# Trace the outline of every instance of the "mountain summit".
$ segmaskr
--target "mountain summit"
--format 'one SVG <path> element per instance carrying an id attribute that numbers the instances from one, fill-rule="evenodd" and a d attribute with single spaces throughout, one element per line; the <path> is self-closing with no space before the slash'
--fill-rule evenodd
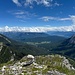
<path id="1" fill-rule="evenodd" d="M 75 35 L 74 35 L 70 38 L 69 43 L 74 44 L 75 44 Z"/>

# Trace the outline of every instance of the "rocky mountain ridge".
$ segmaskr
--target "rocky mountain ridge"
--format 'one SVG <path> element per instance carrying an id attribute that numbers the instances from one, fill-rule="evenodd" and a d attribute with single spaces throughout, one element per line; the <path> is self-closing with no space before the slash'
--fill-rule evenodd
<path id="1" fill-rule="evenodd" d="M 75 44 L 75 35 L 74 35 L 70 38 L 69 43 L 74 44 Z"/>
<path id="2" fill-rule="evenodd" d="M 28 59 L 27 56 L 24 57 L 19 61 L 12 63 L 14 62 L 8 62 L 8 63 L 3 65 L 3 67 L 1 64 L 0 70 L 0 74 L 5 75 L 75 75 L 75 69 L 69 62 L 67 58 L 66 60 L 66 57 L 59 55 L 45 55 L 47 56 L 41 55 L 43 56 L 35 56 L 34 59 L 33 63 L 29 65 L 25 66 L 24 66 L 27 62 L 31 60 L 32 59 Z"/>

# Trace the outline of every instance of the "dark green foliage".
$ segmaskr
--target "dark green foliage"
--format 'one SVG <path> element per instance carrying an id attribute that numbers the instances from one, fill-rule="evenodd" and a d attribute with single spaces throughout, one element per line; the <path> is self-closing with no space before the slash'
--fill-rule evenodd
<path id="1" fill-rule="evenodd" d="M 47 51 L 45 49 L 31 45 L 29 45 L 24 43 L 18 42 L 11 40 L 8 38 L 2 35 L 1 34 L 0 41 L 2 44 L 3 42 L 3 47 L 0 53 L 0 63 L 4 63 L 10 60 L 12 55 L 16 54 L 15 55 L 15 57 L 14 55 L 15 60 L 21 59 L 22 57 L 29 54 L 38 55 L 47 54 Z M 12 50 L 12 54 L 11 52 Z M 10 41 L 10 42 L 9 43 L 9 41 Z"/>
<path id="2" fill-rule="evenodd" d="M 69 58 L 68 59 L 70 63 L 71 64 L 72 64 L 75 69 L 75 60 L 73 60 Z"/>
<path id="3" fill-rule="evenodd" d="M 61 42 L 61 46 L 60 44 L 57 48 L 51 50 L 55 53 L 56 53 L 64 55 L 69 57 L 75 60 L 75 36 L 72 36 L 72 37 L 66 40 L 62 43 Z"/>
<path id="4" fill-rule="evenodd" d="M 64 55 L 73 59 L 75 59 L 75 44 L 73 40 L 74 40 L 74 37 L 68 38 L 70 39 L 65 40 L 65 38 L 57 36 L 50 36 L 46 34 L 42 33 L 34 33 L 36 34 L 32 33 L 24 33 L 19 35 L 23 38 L 24 38 L 24 39 L 19 38 L 21 37 L 16 37 L 18 40 L 23 41 L 21 42 L 17 42 L 10 39 L 1 34 L 0 35 L 3 37 L 0 37 L 0 42 L 3 42 L 3 47 L 0 53 L 0 63 L 4 62 L 4 63 L 10 60 L 12 55 L 15 54 L 14 59 L 15 57 L 15 60 L 21 59 L 22 57 L 26 55 L 31 54 L 36 56 L 37 55 L 55 54 L 59 54 Z M 30 42 L 34 43 L 36 45 L 29 45 L 24 42 Z M 50 42 L 48 43 L 41 43 L 43 42 Z M 61 43 L 64 39 L 65 41 L 62 43 Z M 26 35 L 25 39 L 24 37 Z M 9 52 L 12 51 L 12 53 Z M 17 33 L 12 33 L 15 34 Z M 31 38 L 29 37 L 32 36 Z M 38 44 L 35 43 L 40 43 Z M 12 36 L 14 37 L 16 36 Z M 37 36 L 38 35 L 40 36 Z M 36 37 L 33 37 L 34 36 Z"/>
<path id="5" fill-rule="evenodd" d="M 24 56 L 29 54 L 36 55 L 47 54 L 47 51 L 46 50 L 41 48 L 37 48 L 36 46 L 24 44 L 25 45 L 20 44 L 20 45 L 15 44 L 17 45 L 13 45 L 7 46 L 8 45 L 4 46 L 3 47 L 3 48 L 0 53 L 0 60 L 1 58 L 0 62 L 3 63 L 1 62 L 6 62 L 10 60 L 12 55 L 15 54 L 15 58 L 14 56 L 15 60 L 19 60 L 20 59 Z M 10 51 L 14 52 L 11 54 Z"/>
<path id="6" fill-rule="evenodd" d="M 4 46 L 0 53 L 0 63 L 4 63 L 10 60 L 12 55 L 12 53 L 10 53 L 10 51 L 9 47 L 5 46 Z"/>

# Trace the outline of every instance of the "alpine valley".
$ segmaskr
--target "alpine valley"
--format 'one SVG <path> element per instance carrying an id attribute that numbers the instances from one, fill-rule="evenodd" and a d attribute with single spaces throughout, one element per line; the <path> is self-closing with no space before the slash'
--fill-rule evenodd
<path id="1" fill-rule="evenodd" d="M 60 34 L 59 35 L 55 34 L 58 32 L 50 32 L 46 33 L 40 32 L 1 32 L 0 35 L 0 74 L 3 75 L 75 75 L 75 37 L 74 33 L 70 32 L 68 33 L 70 33 L 68 37 L 67 38 L 67 34 L 68 32 L 64 33 L 66 35 L 62 36 L 61 36 L 63 33 L 62 31 L 60 36 Z M 28 55 L 33 56 L 33 58 L 28 58 L 27 54 Z M 54 33 L 53 35 L 51 34 Z"/>

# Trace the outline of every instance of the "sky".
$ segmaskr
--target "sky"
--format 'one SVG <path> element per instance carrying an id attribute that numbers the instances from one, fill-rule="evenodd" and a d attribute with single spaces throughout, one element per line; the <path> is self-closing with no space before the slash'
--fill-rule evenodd
<path id="1" fill-rule="evenodd" d="M 60 29 L 64 30 L 63 29 L 68 31 L 73 30 L 74 30 L 75 26 L 75 0 L 0 0 L 0 32 L 2 29 L 3 28 L 9 29 L 9 26 L 11 30 L 12 28 L 14 29 L 18 28 L 17 29 L 19 28 L 20 29 L 24 27 L 28 28 L 32 27 L 32 28 L 34 27 L 38 32 L 37 27 L 40 31 L 41 28 L 47 30 L 45 31 L 50 30 L 62 30 Z M 15 27 L 17 28 L 14 28 Z M 24 29 L 25 31 L 25 28 Z M 64 29 L 65 28 L 67 29 Z"/>

